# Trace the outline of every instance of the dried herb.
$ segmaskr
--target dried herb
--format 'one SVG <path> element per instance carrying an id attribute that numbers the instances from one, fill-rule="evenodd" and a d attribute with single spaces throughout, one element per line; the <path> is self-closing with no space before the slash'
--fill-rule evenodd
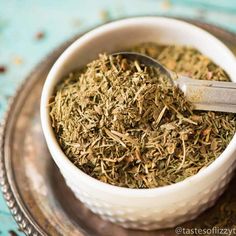
<path id="1" fill-rule="evenodd" d="M 6 66 L 2 65 L 0 65 L 0 73 L 5 73 L 7 69 Z"/>
<path id="2" fill-rule="evenodd" d="M 161 3 L 161 8 L 164 10 L 169 10 L 172 6 L 173 8 L 172 2 L 169 0 L 163 0 Z"/>
<path id="3" fill-rule="evenodd" d="M 109 11 L 104 9 L 105 10 L 101 10 L 99 13 L 99 15 L 101 19 L 103 22 L 107 22 L 111 20 L 111 16 Z"/>
<path id="4" fill-rule="evenodd" d="M 152 68 L 148 68 L 136 62 L 129 61 L 120 57 L 114 57 L 102 55 L 81 71 L 71 73 L 58 86 L 50 104 L 51 110 L 50 115 L 57 138 L 63 150 L 70 160 L 80 169 L 91 176 L 109 184 L 132 188 L 151 188 L 175 183 L 195 174 L 213 162 L 223 151 L 235 133 L 236 120 L 234 115 L 216 112 L 205 112 L 193 111 L 191 105 L 187 102 L 179 89 L 170 86 L 169 80 Z M 156 58 L 169 68 L 179 73 L 187 74 L 197 79 L 229 80 L 228 75 L 224 71 L 195 49 L 176 46 L 161 46 L 154 44 L 143 44 L 132 49 L 149 55 Z"/>
<path id="5" fill-rule="evenodd" d="M 195 79 L 225 81 L 229 81 L 229 78 L 225 71 L 208 58 L 199 52 L 197 49 L 189 47 L 183 46 L 172 45 L 168 46 L 162 45 L 158 45 L 154 43 L 144 43 L 133 48 L 132 51 L 136 51 L 150 56 L 156 59 L 168 68 L 178 73 L 191 77 Z"/>
<path id="6" fill-rule="evenodd" d="M 12 59 L 12 62 L 16 65 L 20 65 L 24 62 L 23 61 L 22 57 L 18 56 L 14 56 Z"/>
<path id="7" fill-rule="evenodd" d="M 9 230 L 8 232 L 10 236 L 18 236 L 18 234 L 13 230 Z"/>
<path id="8" fill-rule="evenodd" d="M 45 33 L 41 31 L 37 32 L 35 35 L 35 39 L 37 40 L 41 40 L 45 37 Z"/>

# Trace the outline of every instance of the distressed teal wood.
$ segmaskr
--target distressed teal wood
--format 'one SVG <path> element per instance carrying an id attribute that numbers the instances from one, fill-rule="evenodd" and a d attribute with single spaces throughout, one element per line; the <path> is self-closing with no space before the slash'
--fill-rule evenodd
<path id="1" fill-rule="evenodd" d="M 0 119 L 6 109 L 9 97 L 13 95 L 16 89 L 26 76 L 38 62 L 42 60 L 46 55 L 61 43 L 76 33 L 81 32 L 104 22 L 104 20 L 101 16 L 101 11 L 106 11 L 111 19 L 115 19 L 128 16 L 147 15 L 153 15 L 157 14 L 162 15 L 177 16 L 198 19 L 221 26 L 230 30 L 236 32 L 236 0 L 174 0 L 170 1 L 164 0 L 84 0 L 72 0 L 68 1 L 58 0 L 51 1 L 45 0 L 38 1 L 22 0 L 0 0 L 0 65 L 6 65 L 7 69 L 6 73 L 0 75 Z M 0 193 L 0 235 L 8 235 L 8 230 L 13 230 L 20 235 L 22 235 L 10 214 Z M 41 40 L 35 40 L 35 34 L 40 31 L 45 32 L 45 37 Z M 22 64 L 18 64 L 20 59 L 22 60 Z"/>

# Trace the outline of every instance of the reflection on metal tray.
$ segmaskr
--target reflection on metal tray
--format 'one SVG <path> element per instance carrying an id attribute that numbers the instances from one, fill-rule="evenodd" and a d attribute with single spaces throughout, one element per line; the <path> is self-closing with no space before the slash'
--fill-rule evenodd
<path id="1" fill-rule="evenodd" d="M 72 39 L 60 47 L 49 56 L 31 73 L 16 95 L 11 104 L 2 129 L 0 168 L 0 178 L 4 195 L 12 214 L 22 230 L 28 235 L 107 235 L 120 236 L 133 235 L 137 236 L 166 235 L 176 235 L 174 229 L 147 232 L 124 229 L 111 223 L 104 221 L 92 213 L 78 201 L 67 187 L 62 177 L 50 156 L 45 143 L 40 124 L 39 109 L 40 97 L 43 84 L 50 68 L 57 58 L 69 44 L 80 36 L 77 36 Z M 204 213 L 195 220 L 184 224 L 183 227 L 188 228 L 210 228 L 222 221 L 225 227 L 232 227 L 236 220 L 236 178 L 234 178 L 225 194 L 221 198 L 214 207 Z M 191 22 L 205 29 L 214 34 L 226 43 L 236 54 L 236 35 L 223 30 L 217 27 L 193 21 Z M 231 216 L 231 222 L 226 222 L 221 216 L 221 211 L 227 211 Z"/>

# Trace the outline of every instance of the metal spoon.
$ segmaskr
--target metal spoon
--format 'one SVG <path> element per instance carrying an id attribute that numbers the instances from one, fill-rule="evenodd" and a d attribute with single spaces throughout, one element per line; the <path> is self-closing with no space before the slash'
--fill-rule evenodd
<path id="1" fill-rule="evenodd" d="M 116 56 L 121 55 L 121 56 L 130 60 L 136 60 L 145 65 L 158 68 L 160 72 L 168 76 L 172 81 L 174 85 L 179 87 L 185 95 L 187 100 L 194 104 L 194 110 L 201 110 L 216 111 L 236 113 L 236 83 L 230 82 L 225 82 L 202 80 L 198 80 L 183 76 L 179 75 L 175 81 L 176 73 L 168 69 L 162 65 L 157 61 L 150 57 L 139 53 L 129 52 L 118 52 L 111 55 Z"/>

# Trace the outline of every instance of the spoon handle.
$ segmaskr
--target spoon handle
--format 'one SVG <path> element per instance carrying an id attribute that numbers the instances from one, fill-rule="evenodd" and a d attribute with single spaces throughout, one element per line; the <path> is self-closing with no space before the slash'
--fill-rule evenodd
<path id="1" fill-rule="evenodd" d="M 203 80 L 196 80 L 185 77 L 181 77 L 173 82 L 183 91 L 185 95 L 187 100 L 194 104 L 194 110 L 209 110 L 214 111 L 227 112 L 236 113 L 236 83 L 230 82 L 211 81 Z"/>

